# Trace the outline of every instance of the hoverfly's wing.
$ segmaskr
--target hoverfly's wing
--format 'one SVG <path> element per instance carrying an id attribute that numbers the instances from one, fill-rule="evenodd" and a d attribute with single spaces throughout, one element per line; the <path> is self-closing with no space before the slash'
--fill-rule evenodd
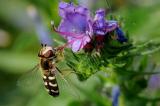
<path id="1" fill-rule="evenodd" d="M 38 90 L 40 86 L 41 85 L 43 85 L 41 83 L 43 82 L 42 77 L 40 74 L 39 68 L 39 64 L 38 63 L 35 67 L 25 73 L 21 76 L 20 77 L 17 82 L 17 86 L 21 89 L 22 89 L 22 91 L 34 92 L 38 91 Z"/>
<path id="2" fill-rule="evenodd" d="M 66 95 L 70 95 L 70 97 L 76 99 L 80 99 L 78 90 L 74 87 L 74 81 L 73 83 L 70 79 L 71 75 L 72 72 L 67 72 L 67 74 L 65 73 L 62 72 L 64 71 L 60 71 L 57 67 L 56 75 L 59 86 L 60 91 L 60 95 L 63 95 L 61 96 Z M 64 75 L 65 74 L 67 75 Z"/>

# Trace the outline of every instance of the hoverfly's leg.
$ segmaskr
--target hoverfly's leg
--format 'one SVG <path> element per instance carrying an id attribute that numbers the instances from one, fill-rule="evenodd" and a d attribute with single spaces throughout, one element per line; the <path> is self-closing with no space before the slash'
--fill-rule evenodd
<path id="1" fill-rule="evenodd" d="M 66 48 L 68 45 L 68 43 L 67 43 L 62 46 L 57 47 L 57 50 L 63 51 L 65 47 Z"/>
<path id="2" fill-rule="evenodd" d="M 57 60 L 56 58 L 56 63 L 59 62 L 59 61 L 64 59 L 64 53 L 63 55 L 64 47 L 65 46 L 61 46 L 57 48 L 55 48 L 56 52 L 55 55 L 56 53 Z"/>
<path id="3" fill-rule="evenodd" d="M 58 72 L 62 73 L 62 72 L 57 66 L 56 68 Z"/>

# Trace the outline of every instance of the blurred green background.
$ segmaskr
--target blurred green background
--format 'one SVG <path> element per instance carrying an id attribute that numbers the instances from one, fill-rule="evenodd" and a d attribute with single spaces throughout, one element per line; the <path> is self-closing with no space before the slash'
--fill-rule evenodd
<path id="1" fill-rule="evenodd" d="M 21 77 L 24 73 L 33 68 L 39 61 L 37 55 L 40 48 L 40 41 L 38 37 L 42 30 L 37 28 L 37 23 L 43 26 L 45 33 L 53 39 L 64 42 L 64 40 L 55 33 L 51 31 L 50 21 L 53 20 L 55 21 L 55 25 L 58 26 L 60 19 L 58 12 L 58 0 L 0 0 L 0 106 L 65 106 L 74 100 L 82 101 L 86 98 L 85 94 L 74 88 L 70 86 L 63 81 L 60 81 L 60 86 L 62 89 L 62 93 L 59 98 L 54 98 L 48 95 L 41 83 L 41 78 L 33 76 L 27 75 L 21 80 L 23 80 L 20 84 L 20 86 L 17 86 L 17 82 Z M 108 0 L 109 4 L 107 4 L 105 0 L 82 0 L 76 1 L 73 2 L 83 4 L 89 7 L 93 13 L 97 8 L 103 7 L 107 8 L 111 7 L 112 11 L 108 13 L 118 17 L 123 22 L 122 27 L 125 31 L 129 32 L 129 36 L 134 42 L 132 43 L 146 42 L 152 40 L 156 42 L 160 41 L 160 0 L 112 0 Z M 75 81 L 79 86 L 87 91 L 91 91 L 94 92 L 94 86 L 100 83 L 95 74 L 85 82 L 79 82 L 76 76 L 72 74 L 71 79 Z M 160 62 L 160 57 L 158 52 L 153 54 L 150 60 L 156 62 L 159 66 Z M 32 16 L 37 13 L 38 21 L 36 22 Z M 61 43 L 53 42 L 55 46 Z M 123 103 L 120 104 L 123 106 Z"/>

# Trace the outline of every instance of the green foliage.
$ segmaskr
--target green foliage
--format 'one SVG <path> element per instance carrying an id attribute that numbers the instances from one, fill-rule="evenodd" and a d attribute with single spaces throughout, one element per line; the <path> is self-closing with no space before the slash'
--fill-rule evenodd
<path id="1" fill-rule="evenodd" d="M 132 44 L 128 43 L 122 44 L 115 40 L 111 40 L 109 37 L 108 39 L 106 39 L 104 47 L 100 52 L 92 51 L 91 53 L 87 53 L 83 51 L 79 53 L 66 53 L 66 62 L 70 68 L 74 70 L 80 80 L 85 80 L 95 73 L 99 71 L 104 71 L 106 70 L 101 70 L 103 66 L 104 67 L 108 67 L 109 64 L 112 64 L 112 61 L 116 58 L 122 58 L 127 55 L 129 55 L 129 49 L 133 48 L 132 47 Z M 113 64 L 118 64 L 116 63 L 115 63 Z M 122 62 L 121 59 L 120 61 Z M 69 52 L 71 52 L 70 50 Z"/>
<path id="2" fill-rule="evenodd" d="M 117 84 L 120 86 L 122 94 L 126 100 L 131 102 L 134 101 L 132 104 L 133 106 L 137 105 L 139 106 L 143 104 L 143 105 L 148 103 L 148 99 L 152 99 L 153 98 L 148 98 L 139 96 L 147 87 L 150 76 L 154 74 L 159 74 L 159 72 L 155 72 L 156 65 L 154 63 L 150 63 L 149 60 L 149 56 L 147 55 L 150 55 L 160 50 L 160 44 L 152 41 L 147 42 L 140 44 L 133 44 L 129 39 L 129 42 L 123 44 L 116 41 L 108 38 L 102 51 L 98 52 L 94 51 L 90 53 L 86 53 L 82 51 L 78 53 L 74 53 L 70 51 L 67 51 L 65 56 L 67 65 L 75 72 L 79 79 L 79 80 L 83 81 L 87 80 L 91 76 L 100 71 L 104 72 L 105 74 L 109 74 L 109 72 L 111 73 L 111 77 L 106 77 L 103 75 L 99 76 L 100 79 L 104 80 L 103 83 L 109 83 L 108 81 L 112 82 L 112 85 Z M 87 94 L 84 90 L 83 93 Z M 126 101 L 126 105 L 128 106 L 129 104 L 128 105 Z M 100 106 L 105 106 L 104 104 Z M 107 100 L 108 96 L 106 96 Z M 82 104 L 86 102 L 82 102 Z M 141 99 L 136 99 L 139 98 Z"/>

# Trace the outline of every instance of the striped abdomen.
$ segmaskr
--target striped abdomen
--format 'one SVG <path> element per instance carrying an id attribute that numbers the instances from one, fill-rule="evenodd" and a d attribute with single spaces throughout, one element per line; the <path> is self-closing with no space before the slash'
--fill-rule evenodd
<path id="1" fill-rule="evenodd" d="M 43 78 L 44 82 L 44 84 L 49 94 L 55 97 L 59 95 L 59 90 L 58 85 L 56 79 L 56 77 L 54 73 L 49 72 L 48 74 L 44 74 Z"/>

